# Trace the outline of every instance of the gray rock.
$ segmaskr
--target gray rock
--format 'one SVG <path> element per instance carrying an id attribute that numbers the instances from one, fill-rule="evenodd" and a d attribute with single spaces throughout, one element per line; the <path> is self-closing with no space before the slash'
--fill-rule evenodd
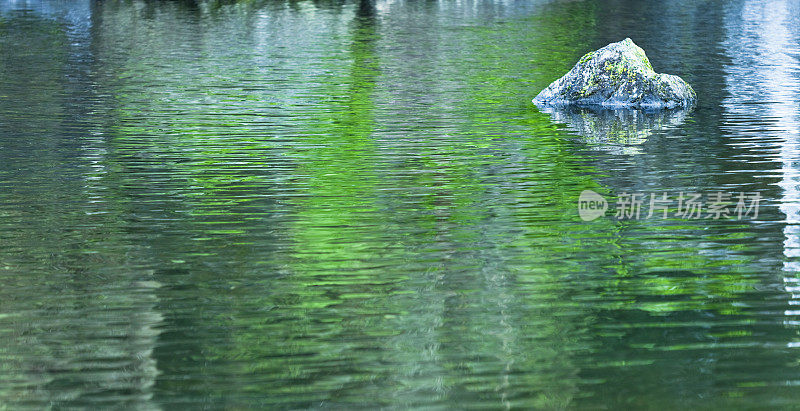
<path id="1" fill-rule="evenodd" d="M 545 106 L 600 106 L 610 108 L 643 108 L 652 109 L 686 107 L 692 106 L 696 99 L 696 94 L 690 85 L 678 76 L 656 73 L 643 50 L 627 37 L 622 41 L 610 44 L 596 51 L 588 53 L 566 74 L 543 90 L 533 99 L 533 103 L 540 107 Z"/>

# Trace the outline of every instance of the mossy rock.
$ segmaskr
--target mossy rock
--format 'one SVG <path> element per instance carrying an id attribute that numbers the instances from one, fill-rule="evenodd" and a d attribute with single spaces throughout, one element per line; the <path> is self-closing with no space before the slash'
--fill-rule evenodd
<path id="1" fill-rule="evenodd" d="M 643 50 L 627 37 L 624 41 L 609 44 L 599 50 L 585 54 L 569 72 L 540 92 L 532 101 L 538 106 L 599 106 L 609 108 L 643 108 L 650 109 L 690 107 L 696 102 L 696 94 L 690 85 L 678 76 L 656 73 Z"/>

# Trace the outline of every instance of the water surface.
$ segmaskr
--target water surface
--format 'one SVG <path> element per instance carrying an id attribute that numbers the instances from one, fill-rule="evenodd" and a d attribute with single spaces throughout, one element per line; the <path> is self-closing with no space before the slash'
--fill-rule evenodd
<path id="1" fill-rule="evenodd" d="M 800 7 L 794 1 L 383 1 L 121 2 L 0 1 L 0 409 L 124 406 L 143 409 L 198 408 L 488 408 L 557 409 L 790 408 L 800 402 Z M 656 71 L 681 75 L 701 97 L 695 110 L 677 117 L 611 122 L 539 112 L 529 100 L 591 50 L 628 36 L 646 50 Z M 616 220 L 610 215 L 587 223 L 578 218 L 576 198 L 588 188 L 614 201 L 621 193 L 758 192 L 764 198 L 756 218 Z"/>

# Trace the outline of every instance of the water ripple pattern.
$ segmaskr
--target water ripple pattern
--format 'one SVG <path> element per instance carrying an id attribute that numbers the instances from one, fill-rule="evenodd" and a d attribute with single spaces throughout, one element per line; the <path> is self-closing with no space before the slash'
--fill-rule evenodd
<path id="1" fill-rule="evenodd" d="M 299 409 L 311 408 L 389 409 L 783 409 L 800 404 L 800 276 L 800 8 L 791 0 L 461 1 L 358 0 L 246 1 L 0 1 L 0 409 L 130 408 Z M 677 74 L 693 85 L 700 99 L 694 111 L 659 115 L 543 113 L 530 104 L 531 98 L 574 65 L 584 53 L 628 36 L 645 49 L 656 71 Z M 677 196 L 681 193 L 760 193 L 759 215 L 748 218 L 612 218 L 623 192 Z M 608 215 L 589 222 L 579 219 L 576 199 L 583 190 L 594 190 L 611 204 Z"/>

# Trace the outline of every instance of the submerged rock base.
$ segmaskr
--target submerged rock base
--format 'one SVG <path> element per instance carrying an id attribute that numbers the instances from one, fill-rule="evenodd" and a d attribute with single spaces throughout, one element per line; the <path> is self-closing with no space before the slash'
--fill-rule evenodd
<path id="1" fill-rule="evenodd" d="M 532 100 L 538 106 L 599 106 L 609 108 L 642 108 L 651 109 L 689 107 L 696 102 L 696 94 L 690 85 L 678 76 L 656 73 L 643 50 L 627 37 L 622 41 L 610 44 L 596 51 L 588 53 L 566 74 L 543 90 Z"/>

